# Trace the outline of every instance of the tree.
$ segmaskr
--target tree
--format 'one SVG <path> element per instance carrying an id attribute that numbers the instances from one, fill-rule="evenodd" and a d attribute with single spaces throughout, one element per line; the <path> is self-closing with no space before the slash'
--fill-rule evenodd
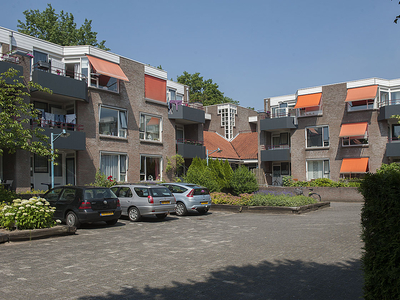
<path id="1" fill-rule="evenodd" d="M 178 83 L 184 84 L 189 86 L 190 88 L 189 94 L 190 102 L 201 102 L 205 106 L 226 103 L 239 104 L 239 101 L 236 101 L 228 97 L 224 96 L 224 93 L 219 90 L 219 86 L 210 79 L 204 80 L 202 76 L 198 73 L 191 74 L 185 71 L 184 71 L 183 75 L 177 77 Z"/>
<path id="2" fill-rule="evenodd" d="M 24 98 L 29 97 L 31 89 L 52 93 L 48 88 L 43 88 L 38 84 L 31 82 L 26 86 L 22 83 L 23 76 L 18 76 L 18 71 L 12 68 L 7 71 L 0 74 L 0 155 L 3 155 L 3 151 L 7 149 L 9 153 L 15 153 L 16 149 L 26 150 L 41 156 L 52 156 L 51 147 L 48 141 L 48 137 L 41 133 L 45 130 L 38 126 L 30 126 L 30 121 L 38 118 L 38 110 L 34 109 L 33 104 L 26 102 Z"/>
<path id="3" fill-rule="evenodd" d="M 97 32 L 92 31 L 91 25 L 92 21 L 86 19 L 79 29 L 74 20 L 74 16 L 70 13 L 61 10 L 58 15 L 49 3 L 48 6 L 45 10 L 41 12 L 38 10 L 27 10 L 22 13 L 25 15 L 25 23 L 18 19 L 18 31 L 22 33 L 64 46 L 83 45 L 91 45 L 107 51 L 111 49 L 105 47 L 105 40 L 101 40 L 100 44 L 97 40 Z"/>

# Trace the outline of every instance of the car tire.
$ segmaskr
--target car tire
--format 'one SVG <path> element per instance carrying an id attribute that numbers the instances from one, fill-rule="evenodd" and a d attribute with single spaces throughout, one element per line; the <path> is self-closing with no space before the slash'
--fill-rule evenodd
<path id="1" fill-rule="evenodd" d="M 76 214 L 72 211 L 69 211 L 66 216 L 66 225 L 69 227 L 74 227 L 78 228 L 80 227 L 80 223 L 78 218 Z"/>
<path id="2" fill-rule="evenodd" d="M 110 220 L 106 221 L 106 224 L 109 225 L 115 225 L 118 221 L 118 219 L 112 219 L 114 220 Z"/>
<path id="3" fill-rule="evenodd" d="M 162 219 L 161 220 L 166 218 L 167 217 L 167 213 L 162 213 L 164 214 L 156 214 L 156 216 L 158 219 Z"/>
<path id="4" fill-rule="evenodd" d="M 183 216 L 187 214 L 187 209 L 184 203 L 180 202 L 178 202 L 176 208 L 176 214 L 179 216 Z"/>
<path id="5" fill-rule="evenodd" d="M 203 215 L 207 213 L 208 212 L 208 208 L 200 208 L 202 209 L 198 209 L 198 213 Z"/>
<path id="6" fill-rule="evenodd" d="M 130 207 L 132 208 L 129 208 L 128 213 L 128 217 L 131 222 L 136 222 L 140 220 L 141 218 L 140 212 L 138 208 L 134 207 Z"/>

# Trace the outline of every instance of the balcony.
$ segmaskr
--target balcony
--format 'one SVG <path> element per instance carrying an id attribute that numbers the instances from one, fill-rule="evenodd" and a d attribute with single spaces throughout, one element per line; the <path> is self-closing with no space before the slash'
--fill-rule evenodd
<path id="1" fill-rule="evenodd" d="M 373 110 L 374 108 L 374 100 L 363 100 L 361 101 L 356 101 L 348 102 L 347 105 L 347 111 L 350 112 L 362 111 L 369 110 Z"/>
<path id="2" fill-rule="evenodd" d="M 294 129 L 298 127 L 295 124 L 296 119 L 294 115 L 293 114 L 293 110 L 289 110 L 286 108 L 283 109 L 279 109 L 275 110 L 272 114 L 268 113 L 267 114 L 267 115 L 263 117 L 265 118 L 260 120 L 260 130 L 269 131 L 274 131 L 284 129 Z"/>
<path id="3" fill-rule="evenodd" d="M 386 157 L 400 157 L 400 140 L 397 138 L 391 138 L 393 139 L 389 139 L 387 144 L 386 145 L 386 154 L 385 152 Z"/>
<path id="4" fill-rule="evenodd" d="M 0 62 L 0 73 L 3 73 L 7 71 L 11 68 L 13 68 L 17 70 L 18 72 L 18 76 L 23 76 L 23 67 L 12 62 L 11 62 L 3 60 L 1 61 Z M 14 78 L 5 78 L 7 84 L 12 84 L 14 79 Z M 20 78 L 15 78 L 16 79 L 18 79 L 22 84 L 23 80 Z"/>
<path id="5" fill-rule="evenodd" d="M 58 121 L 51 121 L 40 118 L 36 120 L 31 120 L 31 127 L 40 127 L 44 129 L 43 135 L 44 134 L 50 137 L 52 132 L 56 134 L 60 133 L 65 128 L 70 135 L 68 138 L 61 139 L 57 139 L 54 146 L 58 149 L 83 150 L 87 149 L 86 148 L 86 135 L 83 129 L 83 125 Z"/>
<path id="6" fill-rule="evenodd" d="M 53 67 L 47 62 L 38 62 L 34 67 L 32 74 L 32 81 L 39 84 L 49 89 L 54 93 L 50 94 L 38 91 L 32 91 L 35 95 L 47 100 L 79 100 L 88 102 L 88 89 L 86 80 L 82 74 L 74 73 L 69 74 L 66 70 Z"/>
<path id="7" fill-rule="evenodd" d="M 171 119 L 175 120 L 176 123 L 181 124 L 204 124 L 205 122 L 205 113 L 203 110 L 195 108 L 190 107 L 183 104 L 181 100 L 170 100 L 169 102 L 170 104 L 168 117 Z"/>
<path id="8" fill-rule="evenodd" d="M 181 155 L 184 158 L 193 158 L 198 157 L 202 159 L 206 159 L 205 148 L 202 141 L 186 140 L 182 140 L 178 139 L 177 142 L 177 154 Z"/>
<path id="9" fill-rule="evenodd" d="M 262 145 L 261 156 L 261 161 L 269 162 L 280 161 L 289 161 L 291 160 L 290 149 L 289 145 L 284 145 L 266 146 Z"/>
<path id="10" fill-rule="evenodd" d="M 390 119 L 392 115 L 400 115 L 400 100 L 390 100 L 392 101 L 387 101 L 383 103 L 381 103 L 381 108 L 380 106 L 379 112 L 378 121 L 381 121 Z"/>

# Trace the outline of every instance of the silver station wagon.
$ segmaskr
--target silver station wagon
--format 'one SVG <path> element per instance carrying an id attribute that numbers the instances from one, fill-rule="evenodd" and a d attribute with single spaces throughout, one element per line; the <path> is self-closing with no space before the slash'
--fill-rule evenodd
<path id="1" fill-rule="evenodd" d="M 122 211 L 122 215 L 127 216 L 131 222 L 136 222 L 140 220 L 142 216 L 149 215 L 154 215 L 159 219 L 164 219 L 169 214 L 175 212 L 176 206 L 176 200 L 174 196 L 167 187 L 156 185 L 122 184 L 124 185 L 114 185 L 111 189 L 117 196 L 119 198 Z"/>

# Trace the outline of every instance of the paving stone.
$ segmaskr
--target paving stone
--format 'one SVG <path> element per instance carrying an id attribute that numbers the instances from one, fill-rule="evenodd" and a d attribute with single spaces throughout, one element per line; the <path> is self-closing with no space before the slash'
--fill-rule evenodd
<path id="1" fill-rule="evenodd" d="M 120 220 L 116 226 L 107 226 L 101 223 L 85 225 L 73 235 L 28 241 L 0 244 L 0 299 L 170 299 L 353 299 L 359 299 L 362 295 L 362 286 L 360 224 L 361 203 L 332 203 L 330 208 L 299 215 L 243 214 L 215 211 L 202 216 L 195 214 L 182 217 L 172 215 L 161 221 L 155 218 L 145 218 L 143 222 L 132 223 L 125 219 Z"/>

